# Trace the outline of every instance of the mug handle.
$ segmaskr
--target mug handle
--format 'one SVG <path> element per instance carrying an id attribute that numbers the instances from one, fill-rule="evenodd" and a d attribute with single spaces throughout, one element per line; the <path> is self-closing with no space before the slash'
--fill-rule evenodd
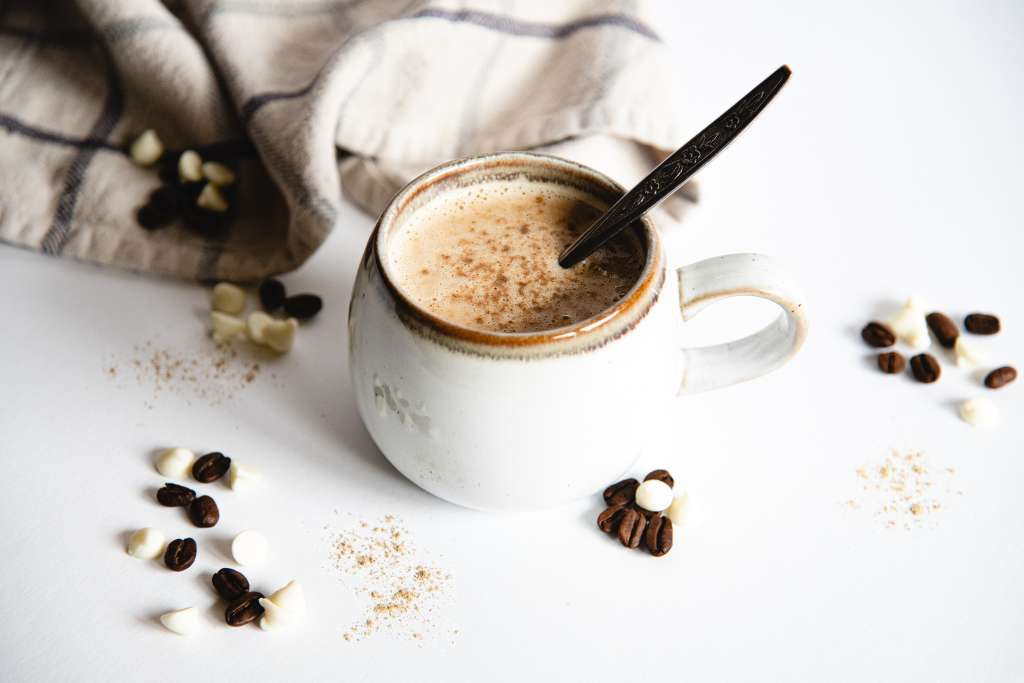
<path id="1" fill-rule="evenodd" d="M 803 298 L 791 276 L 770 257 L 749 253 L 742 253 L 709 258 L 677 269 L 681 312 L 684 321 L 691 319 L 707 306 L 721 299 L 736 296 L 755 296 L 775 302 L 784 311 L 775 321 L 756 333 L 738 340 L 709 346 L 683 349 L 685 356 L 684 375 L 679 393 L 693 393 L 719 388 L 756 378 L 780 367 L 798 351 L 806 337 L 808 326 Z"/>

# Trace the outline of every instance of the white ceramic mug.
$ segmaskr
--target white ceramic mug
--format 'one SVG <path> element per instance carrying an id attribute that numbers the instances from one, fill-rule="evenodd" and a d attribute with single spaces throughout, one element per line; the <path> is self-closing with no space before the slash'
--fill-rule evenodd
<path id="1" fill-rule="evenodd" d="M 477 509 L 524 509 L 550 506 L 591 494 L 619 478 L 639 456 L 648 427 L 678 393 L 702 391 L 751 379 L 783 365 L 800 347 L 808 330 L 801 295 L 789 275 L 765 255 L 735 254 L 700 261 L 667 274 L 656 227 L 646 217 L 634 228 L 645 251 L 645 265 L 637 282 L 620 302 L 589 320 L 551 331 L 520 333 L 485 332 L 453 325 L 416 306 L 396 285 L 389 266 L 390 242 L 407 216 L 449 189 L 507 178 L 582 189 L 601 210 L 621 195 L 623 188 L 595 170 L 559 158 L 523 153 L 501 153 L 452 162 L 425 173 L 396 194 L 381 216 L 367 246 L 355 282 L 349 313 L 349 366 L 358 409 L 365 426 L 384 455 L 411 481 L 443 499 Z M 779 305 L 783 313 L 765 329 L 738 341 L 700 348 L 681 348 L 680 325 L 714 300 L 741 295 L 763 297 Z"/>

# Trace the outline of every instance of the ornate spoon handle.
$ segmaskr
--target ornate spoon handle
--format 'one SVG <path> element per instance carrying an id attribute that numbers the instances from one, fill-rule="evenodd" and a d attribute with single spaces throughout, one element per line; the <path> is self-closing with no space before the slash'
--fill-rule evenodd
<path id="1" fill-rule="evenodd" d="M 681 186 L 720 151 L 739 135 L 773 98 L 787 81 L 791 73 L 788 66 L 783 65 L 707 127 L 667 158 L 646 177 L 617 201 L 601 216 L 572 244 L 559 256 L 559 264 L 564 268 L 572 267 L 584 259 L 646 212 L 657 205 Z"/>

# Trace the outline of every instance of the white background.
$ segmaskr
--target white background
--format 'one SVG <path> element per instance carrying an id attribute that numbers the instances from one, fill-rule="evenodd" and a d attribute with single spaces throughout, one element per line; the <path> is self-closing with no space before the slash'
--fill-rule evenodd
<path id="1" fill-rule="evenodd" d="M 131 359 L 133 345 L 151 338 L 177 350 L 201 349 L 206 292 L 196 287 L 1 248 L 0 445 L 6 477 L 0 500 L 0 669 L 5 680 L 448 680 L 1011 681 L 1024 679 L 1024 511 L 1019 490 L 1024 477 L 1024 381 L 992 394 L 1005 415 L 1002 429 L 981 433 L 957 419 L 955 401 L 988 391 L 947 362 L 940 383 L 927 386 L 877 372 L 857 330 L 913 292 L 958 318 L 974 308 L 1002 314 L 1004 334 L 980 341 L 996 361 L 1024 365 L 1021 194 L 1024 5 L 1013 2 L 664 3 L 654 24 L 676 50 L 679 85 L 687 94 L 686 124 L 696 131 L 781 62 L 794 67 L 792 82 L 759 122 L 702 174 L 702 203 L 665 237 L 677 263 L 733 251 L 762 251 L 787 259 L 807 289 L 813 330 L 794 364 L 750 384 L 680 400 L 673 427 L 636 468 L 668 467 L 691 491 L 704 523 L 682 529 L 671 554 L 662 559 L 626 552 L 595 530 L 598 497 L 545 513 L 497 516 L 462 510 L 421 492 L 398 475 L 374 448 L 356 417 L 347 380 L 345 315 L 354 269 L 372 221 L 347 207 L 326 245 L 287 282 L 292 289 L 321 292 L 327 304 L 318 321 L 302 329 L 296 350 L 233 399 L 218 406 L 138 385 L 127 371 L 116 382 L 103 375 L 110 358 Z M 421 642 L 384 631 L 355 644 L 340 639 L 366 605 L 329 563 L 325 530 L 397 514 L 429 558 L 452 573 L 450 600 Z M 177 536 L 193 531 L 178 514 L 153 503 L 152 449 L 180 444 L 224 452 L 262 467 L 270 477 L 264 493 L 245 497 L 214 486 L 224 521 L 200 539 L 200 561 L 182 576 L 130 558 L 122 550 L 126 531 L 151 524 Z M 206 580 L 223 564 L 223 540 L 246 526 L 262 529 L 274 543 L 271 563 L 250 574 L 265 588 L 299 577 L 305 585 L 313 613 L 300 631 L 269 634 L 223 626 Z M 885 529 L 870 509 L 848 510 L 843 502 L 860 494 L 855 469 L 894 448 L 923 450 L 936 465 L 955 467 L 960 496 L 925 530 Z M 748 330 L 773 313 L 754 301 L 715 306 L 687 328 L 692 342 L 719 339 Z M 190 603 L 203 611 L 202 634 L 186 640 L 162 630 L 154 616 Z"/>

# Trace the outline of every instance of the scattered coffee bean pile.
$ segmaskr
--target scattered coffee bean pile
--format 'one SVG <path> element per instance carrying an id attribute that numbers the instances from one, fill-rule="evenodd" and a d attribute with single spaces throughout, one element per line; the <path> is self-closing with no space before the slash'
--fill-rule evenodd
<path id="1" fill-rule="evenodd" d="M 300 320 L 304 321 L 315 317 L 322 308 L 322 300 L 318 295 L 306 293 L 288 297 L 284 285 L 276 279 L 268 279 L 259 286 L 258 294 L 263 310 L 251 311 L 245 321 L 239 316 L 246 307 L 246 292 L 234 284 L 223 282 L 214 287 L 211 302 L 211 334 L 217 342 L 230 341 L 243 334 L 253 343 L 268 347 L 279 353 L 284 353 L 291 349 Z M 277 319 L 268 314 L 282 308 L 289 317 L 285 319 Z"/>
<path id="2" fill-rule="evenodd" d="M 942 374 L 942 366 L 934 355 L 923 351 L 930 345 L 929 331 L 943 349 L 950 351 L 958 368 L 971 368 L 984 362 L 985 356 L 962 336 L 955 322 L 943 312 L 934 311 L 925 315 L 920 304 L 911 298 L 889 322 L 871 321 L 861 330 L 861 338 L 870 346 L 876 348 L 888 348 L 900 341 L 922 351 L 909 359 L 911 375 L 919 382 L 929 384 L 938 381 Z M 998 422 L 998 411 L 988 398 L 980 397 L 961 403 L 960 414 L 964 420 L 976 426 L 990 426 Z M 964 318 L 964 327 L 967 332 L 977 335 L 992 335 L 1002 330 L 998 316 L 985 313 L 971 313 Z M 878 369 L 887 374 L 901 374 L 909 364 L 899 351 L 884 351 L 877 356 Z M 1012 366 L 1001 366 L 988 373 L 984 379 L 984 385 L 991 389 L 1000 388 L 1016 380 L 1017 372 Z"/>
<path id="3" fill-rule="evenodd" d="M 154 130 L 146 130 L 131 144 L 129 153 L 133 161 L 141 166 L 159 165 L 159 176 L 163 184 L 151 193 L 146 203 L 137 210 L 136 217 L 138 224 L 146 230 L 155 230 L 180 219 L 186 227 L 205 234 L 224 229 L 229 223 L 232 213 L 235 173 L 227 164 L 228 150 L 222 146 L 204 148 L 205 160 L 197 150 L 190 149 L 174 151 L 166 149 Z"/>
<path id="4" fill-rule="evenodd" d="M 232 626 L 240 626 L 258 620 L 262 629 L 268 630 L 287 625 L 304 613 L 305 605 L 301 589 L 294 580 L 267 598 L 262 593 L 249 590 L 248 580 L 236 570 L 224 567 L 213 576 L 213 586 L 227 602 L 225 621 Z M 239 464 L 220 452 L 212 452 L 197 458 L 191 450 L 184 448 L 170 448 L 161 452 L 156 459 L 156 469 L 163 476 L 180 479 L 190 474 L 198 483 L 209 484 L 226 477 L 228 485 L 234 490 L 249 488 L 261 480 L 259 470 Z M 165 566 L 172 571 L 181 572 L 192 567 L 198 556 L 198 544 L 192 537 L 175 539 L 165 545 L 165 537 L 158 529 L 146 528 L 133 532 L 127 547 L 128 554 L 139 559 L 155 559 L 162 555 Z M 219 507 L 210 495 L 197 496 L 196 491 L 179 484 L 168 482 L 156 492 L 156 500 L 161 506 L 186 508 L 189 520 L 198 528 L 214 527 L 220 519 Z M 236 535 L 231 545 L 232 558 L 240 565 L 259 564 L 266 560 L 269 545 L 266 538 L 256 530 L 246 530 Z M 184 635 L 194 632 L 199 627 L 198 613 L 194 606 L 166 613 L 160 617 L 161 623 L 173 632 Z"/>
<path id="5" fill-rule="evenodd" d="M 289 617 L 299 617 L 305 610 L 305 601 L 299 584 L 294 580 L 267 598 L 262 592 L 251 590 L 249 581 L 242 573 L 230 568 L 222 568 L 212 576 L 212 585 L 216 592 L 226 603 L 225 620 L 228 625 L 238 627 L 260 620 L 260 625 L 265 631 L 283 625 L 283 612 L 287 612 Z"/>
<path id="6" fill-rule="evenodd" d="M 219 509 L 214 499 L 207 495 L 196 497 L 195 491 L 186 487 L 171 483 L 166 483 L 156 494 L 157 502 L 166 507 L 182 507 L 186 509 L 189 518 L 195 526 L 202 528 L 208 528 L 216 525 L 219 520 Z"/>
<path id="7" fill-rule="evenodd" d="M 184 448 L 169 448 L 158 454 L 155 465 L 158 472 L 164 476 L 181 479 L 189 473 L 199 483 L 211 483 L 221 478 L 232 469 L 232 459 L 219 452 L 211 452 L 196 459 L 193 452 Z M 194 490 L 179 484 L 168 482 L 156 492 L 156 500 L 161 506 L 184 508 L 190 521 L 198 528 L 211 528 L 220 521 L 219 507 L 210 495 L 197 496 Z M 194 538 L 174 539 L 163 554 L 165 566 L 174 571 L 185 571 L 195 562 L 198 549 Z M 163 535 L 155 529 L 144 529 L 135 533 L 132 538 L 135 543 L 135 552 L 130 541 L 128 553 L 141 558 L 151 558 L 160 554 L 156 547 L 163 547 Z"/>
<path id="8" fill-rule="evenodd" d="M 212 584 L 215 591 L 225 602 L 225 622 L 232 627 L 238 627 L 257 622 L 263 630 L 271 630 L 285 626 L 301 618 L 305 612 L 305 599 L 300 584 L 293 580 L 267 597 L 261 592 L 250 590 L 249 581 L 242 573 L 230 568 L 222 568 L 212 576 Z M 196 611 L 195 606 L 163 614 L 159 619 L 171 631 L 184 635 L 194 632 L 198 626 L 198 619 L 193 617 L 190 611 Z"/>
<path id="9" fill-rule="evenodd" d="M 660 557 L 668 553 L 673 546 L 673 525 L 681 522 L 686 500 L 686 495 L 673 496 L 674 479 L 667 470 L 659 469 L 648 473 L 642 483 L 632 478 L 611 484 L 602 494 L 607 507 L 597 518 L 598 527 L 604 532 L 616 536 L 625 548 L 636 549 L 642 544 L 652 556 Z"/>

